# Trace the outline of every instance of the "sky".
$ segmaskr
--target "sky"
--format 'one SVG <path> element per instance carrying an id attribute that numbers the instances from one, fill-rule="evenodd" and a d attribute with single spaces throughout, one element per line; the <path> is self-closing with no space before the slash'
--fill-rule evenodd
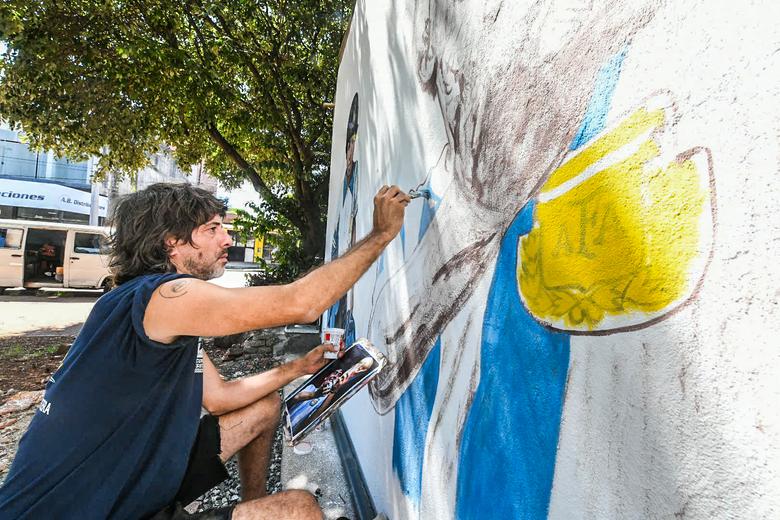
<path id="1" fill-rule="evenodd" d="M 250 201 L 259 202 L 259 195 L 253 188 L 249 181 L 244 181 L 240 188 L 228 191 L 221 186 L 217 189 L 217 197 L 221 198 L 226 197 L 228 198 L 228 207 L 232 209 L 246 209 L 245 204 Z"/>

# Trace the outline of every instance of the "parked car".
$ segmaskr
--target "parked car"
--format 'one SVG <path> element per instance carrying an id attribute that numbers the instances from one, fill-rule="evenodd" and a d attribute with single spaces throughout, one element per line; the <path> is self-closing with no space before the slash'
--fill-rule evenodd
<path id="1" fill-rule="evenodd" d="M 109 228 L 104 227 L 48 222 L 0 219 L 0 289 L 14 287 L 37 288 L 49 287 L 76 288 L 102 288 L 107 291 L 110 287 L 110 280 L 105 245 L 109 232 Z"/>

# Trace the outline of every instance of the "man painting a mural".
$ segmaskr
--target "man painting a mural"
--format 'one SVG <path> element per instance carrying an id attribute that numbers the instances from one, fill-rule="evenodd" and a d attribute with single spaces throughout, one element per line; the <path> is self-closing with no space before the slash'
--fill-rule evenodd
<path id="1" fill-rule="evenodd" d="M 335 230 L 331 245 L 331 259 L 337 258 L 355 244 L 356 220 L 358 209 L 358 164 L 355 158 L 356 143 L 358 135 L 358 96 L 356 92 L 352 100 L 346 132 L 346 165 L 341 196 L 341 203 Z M 344 329 L 345 333 L 344 339 L 347 346 L 353 345 L 355 338 L 355 325 L 352 313 L 353 303 L 353 291 L 349 290 L 342 298 L 331 307 L 328 313 L 328 327 Z"/>
<path id="2" fill-rule="evenodd" d="M 331 344 L 317 346 L 304 356 L 258 374 L 225 382 L 201 345 L 200 336 L 220 336 L 314 319 L 335 302 L 358 280 L 399 232 L 409 199 L 397 186 L 384 186 L 376 193 L 372 230 L 339 257 L 289 284 L 227 289 L 207 282 L 224 274 L 231 238 L 223 226 L 224 204 L 208 191 L 185 184 L 155 184 L 121 199 L 114 210 L 110 261 L 115 288 L 97 301 L 64 360 L 50 378 L 41 404 L 23 437 L 0 494 L 1 519 L 80 518 L 243 520 L 266 518 L 283 519 L 322 519 L 322 513 L 313 495 L 296 489 L 267 495 L 266 483 L 273 439 L 280 416 L 279 389 L 299 377 L 317 372 L 327 363 L 324 352 L 338 350 Z M 183 508 L 229 476 L 224 464 L 235 454 L 239 462 L 242 502 L 189 515 Z M 366 369 L 360 364 L 336 383 L 344 386 Z"/>
<path id="3" fill-rule="evenodd" d="M 364 156 L 364 182 L 374 182 L 372 159 L 381 165 L 406 153 L 409 143 L 420 148 L 427 162 L 413 158 L 415 177 L 403 170 L 394 181 L 427 191 L 404 225 L 420 220 L 418 241 L 388 251 L 390 268 L 375 274 L 377 285 L 357 292 L 357 327 L 367 326 L 369 339 L 384 348 L 390 364 L 370 385 L 372 403 L 381 417 L 374 422 L 392 442 L 375 460 L 393 470 L 369 470 L 369 481 L 397 518 L 483 518 L 487 509 L 494 518 L 613 518 L 687 516 L 695 503 L 700 516 L 723 505 L 732 481 L 724 474 L 706 480 L 722 494 L 698 495 L 699 468 L 710 471 L 742 461 L 700 437 L 731 435 L 725 426 L 715 433 L 698 416 L 704 399 L 712 399 L 709 413 L 717 415 L 726 384 L 715 378 L 695 379 L 690 372 L 716 342 L 733 356 L 709 330 L 728 327 L 701 292 L 719 284 L 736 285 L 728 278 L 712 281 L 712 264 L 718 248 L 730 247 L 717 239 L 716 180 L 731 179 L 722 169 L 725 158 L 744 159 L 715 128 L 721 121 L 711 100 L 721 90 L 720 59 L 702 44 L 711 40 L 763 71 L 768 58 L 750 58 L 768 44 L 745 47 L 721 15 L 652 2 L 467 2 L 430 0 L 416 2 L 405 11 L 361 3 L 342 69 L 373 80 L 375 100 L 386 99 L 389 90 L 409 88 L 409 78 L 396 79 L 405 66 L 415 81 L 413 110 L 380 107 L 366 118 L 387 121 L 387 134 L 375 137 L 379 145 Z M 754 83 L 735 79 L 725 97 L 741 99 L 743 112 L 758 117 L 748 97 L 772 98 Z M 772 445 L 753 431 L 753 416 L 739 430 L 763 446 Z M 701 64 L 674 52 L 689 45 L 705 58 Z M 695 64 L 700 77 L 688 82 L 678 79 Z M 403 41 L 410 41 L 414 59 L 405 59 Z M 379 444 L 360 438 L 365 453 Z M 754 19 L 746 12 L 739 25 L 748 28 Z M 763 493 L 758 512 L 772 505 Z M 730 374 L 734 366 L 723 364 L 717 373 Z M 755 377 L 742 370 L 741 385 Z M 394 50 L 387 63 L 383 44 Z M 365 432 L 355 414 L 354 428 Z M 776 39 L 777 30 L 763 25 Z"/>

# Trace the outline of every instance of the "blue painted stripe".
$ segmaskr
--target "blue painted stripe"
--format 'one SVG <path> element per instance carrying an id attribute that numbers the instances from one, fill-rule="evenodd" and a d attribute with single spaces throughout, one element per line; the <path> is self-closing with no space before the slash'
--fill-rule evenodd
<path id="1" fill-rule="evenodd" d="M 539 519 L 546 517 L 552 480 L 569 355 L 569 335 L 550 332 L 534 321 L 521 304 L 517 290 L 516 271 L 518 238 L 531 230 L 533 204 L 529 204 L 519 215 L 504 237 L 488 300 L 482 335 L 480 381 L 463 433 L 459 462 L 456 513 L 457 519 L 477 519 L 488 518 Z"/>
<path id="2" fill-rule="evenodd" d="M 519 213 L 503 238 L 495 272 L 488 298 L 482 336 L 480 382 L 465 424 L 459 458 L 456 516 L 460 520 L 485 518 L 487 510 L 490 518 L 535 520 L 547 517 L 552 486 L 570 352 L 570 336 L 545 329 L 529 315 L 520 300 L 517 283 L 517 248 L 520 237 L 532 229 L 534 205 L 532 200 Z M 580 128 L 570 146 L 573 151 L 580 148 L 604 129 L 615 88 L 627 48 L 606 62 L 600 71 Z"/>
<path id="3" fill-rule="evenodd" d="M 425 447 L 425 441 L 435 400 L 440 368 L 441 337 L 439 337 L 427 357 L 414 381 L 399 399 L 395 407 L 395 423 L 393 453 L 393 467 L 399 479 L 402 491 L 415 505 L 419 506 L 422 484 L 422 470 Z M 422 239 L 439 206 L 441 199 L 427 187 L 419 189 L 429 195 L 422 201 L 423 205 L 417 242 Z M 404 230 L 402 226 L 402 240 L 405 240 Z"/>
<path id="4" fill-rule="evenodd" d="M 605 128 L 608 114 L 614 92 L 628 48 L 628 47 L 612 56 L 601 68 L 597 77 L 592 94 L 581 125 L 575 137 L 569 147 L 572 151 L 578 149 L 593 138 Z"/>
<path id="5" fill-rule="evenodd" d="M 415 379 L 397 402 L 395 408 L 395 423 L 393 453 L 393 467 L 399 479 L 403 493 L 418 506 L 420 500 L 422 483 L 422 470 L 426 435 L 432 413 L 438 383 L 441 343 L 438 339 Z"/>

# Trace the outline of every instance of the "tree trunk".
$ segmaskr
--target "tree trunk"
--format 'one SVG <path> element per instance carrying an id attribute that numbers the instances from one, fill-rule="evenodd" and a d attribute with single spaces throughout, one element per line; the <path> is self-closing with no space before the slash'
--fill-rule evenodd
<path id="1" fill-rule="evenodd" d="M 312 262 L 312 265 L 319 265 L 323 263 L 325 250 L 325 238 L 326 227 L 325 223 L 322 219 L 317 204 L 315 203 L 307 207 L 302 208 L 305 216 L 305 226 L 300 228 L 302 239 L 302 248 L 306 257 Z"/>

